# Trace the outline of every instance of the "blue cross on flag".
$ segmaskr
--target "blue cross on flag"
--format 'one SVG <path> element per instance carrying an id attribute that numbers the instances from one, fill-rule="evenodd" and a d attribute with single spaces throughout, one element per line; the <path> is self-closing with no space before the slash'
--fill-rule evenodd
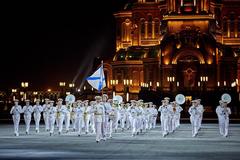
<path id="1" fill-rule="evenodd" d="M 97 71 L 95 71 L 92 75 L 87 78 L 88 83 L 94 88 L 98 90 L 99 91 L 103 89 L 105 87 L 106 87 L 105 77 L 104 74 L 103 65 L 102 63 L 101 67 L 99 67 Z"/>

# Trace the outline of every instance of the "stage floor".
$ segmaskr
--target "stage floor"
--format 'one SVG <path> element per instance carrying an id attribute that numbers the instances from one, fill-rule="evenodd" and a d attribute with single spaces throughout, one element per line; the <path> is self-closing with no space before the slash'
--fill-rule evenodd
<path id="1" fill-rule="evenodd" d="M 218 160 L 225 159 L 238 160 L 240 156 L 240 124 L 230 124 L 229 137 L 226 138 L 219 136 L 218 128 L 218 124 L 203 124 L 202 128 L 199 134 L 196 138 L 191 138 L 191 128 L 190 124 L 182 124 L 180 128 L 175 133 L 171 134 L 164 138 L 162 137 L 159 124 L 156 129 L 141 134 L 135 137 L 131 137 L 130 131 L 114 133 L 112 139 L 98 143 L 95 142 L 95 135 L 83 135 L 79 137 L 73 132 L 66 134 L 50 136 L 47 132 L 41 132 L 37 134 L 31 131 L 30 135 L 25 135 L 23 124 L 20 127 L 20 136 L 18 137 L 13 136 L 13 125 L 0 125 L 0 159 L 25 159 L 23 160 L 32 159 L 47 159 L 45 158 L 54 159 L 147 159 L 145 160 L 156 159 L 177 160 L 214 159 Z M 43 126 L 41 126 L 41 131 L 43 131 Z M 30 129 L 34 132 L 34 127 Z"/>

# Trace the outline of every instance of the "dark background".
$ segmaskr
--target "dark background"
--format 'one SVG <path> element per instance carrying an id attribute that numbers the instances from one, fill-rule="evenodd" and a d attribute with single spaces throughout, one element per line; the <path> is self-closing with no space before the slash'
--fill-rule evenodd
<path id="1" fill-rule="evenodd" d="M 113 55 L 115 51 L 115 21 L 113 13 L 123 8 L 127 0 L 95 0 L 91 1 L 88 0 L 84 1 L 78 1 L 78 3 L 65 2 L 47 3 L 40 2 L 28 3 L 23 3 L 23 1 L 13 2 L 3 5 L 4 11 L 2 17 L 2 36 L 0 71 L 0 89 L 3 90 L 9 88 L 19 88 L 22 81 L 28 81 L 31 89 L 36 89 L 57 88 L 59 81 L 74 82 L 78 85 L 83 81 L 84 77 L 91 73 L 92 63 L 94 58 L 99 56 L 104 57 Z"/>

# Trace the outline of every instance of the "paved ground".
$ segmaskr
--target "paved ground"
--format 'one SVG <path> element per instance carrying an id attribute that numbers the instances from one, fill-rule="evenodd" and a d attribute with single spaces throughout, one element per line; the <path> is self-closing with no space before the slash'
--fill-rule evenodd
<path id="1" fill-rule="evenodd" d="M 135 137 L 131 137 L 129 131 L 122 133 L 115 133 L 113 139 L 97 144 L 94 135 L 84 135 L 78 138 L 75 133 L 59 135 L 54 135 L 53 137 L 49 137 L 48 133 L 44 132 L 37 134 L 32 132 L 29 136 L 24 135 L 24 126 L 21 126 L 21 133 L 19 137 L 13 137 L 13 129 L 11 125 L 0 125 L 0 159 L 22 159 L 26 160 L 31 159 L 79 159 L 148 159 L 146 160 L 154 159 L 179 160 L 208 159 L 215 160 L 225 159 L 230 160 L 234 159 L 239 160 L 240 154 L 240 124 L 234 124 L 230 125 L 230 137 L 225 138 L 218 135 L 218 128 L 217 124 L 204 124 L 197 138 L 192 138 L 191 135 L 190 124 L 182 124 L 180 128 L 173 134 L 165 138 L 161 137 L 159 125 L 156 129 Z"/>

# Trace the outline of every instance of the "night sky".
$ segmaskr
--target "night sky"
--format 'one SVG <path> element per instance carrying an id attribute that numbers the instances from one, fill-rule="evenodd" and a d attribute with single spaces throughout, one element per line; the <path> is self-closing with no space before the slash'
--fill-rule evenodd
<path id="1" fill-rule="evenodd" d="M 29 81 L 31 89 L 39 89 L 56 88 L 60 80 L 69 83 L 75 80 L 78 86 L 82 80 L 84 76 L 90 74 L 94 57 L 104 57 L 113 55 L 115 50 L 115 21 L 113 13 L 121 9 L 128 0 L 93 0 L 91 3 L 89 0 L 83 1 L 82 0 L 77 3 L 64 2 L 52 3 L 40 3 L 43 1 L 31 3 L 23 3 L 23 1 L 18 1 L 18 3 L 10 3 L 5 5 L 5 12 L 1 23 L 3 27 L 2 32 L 2 36 L 3 42 L 1 50 L 1 61 L 0 66 L 1 70 L 0 83 L 0 89 L 13 88 L 19 88 L 21 81 Z"/>

